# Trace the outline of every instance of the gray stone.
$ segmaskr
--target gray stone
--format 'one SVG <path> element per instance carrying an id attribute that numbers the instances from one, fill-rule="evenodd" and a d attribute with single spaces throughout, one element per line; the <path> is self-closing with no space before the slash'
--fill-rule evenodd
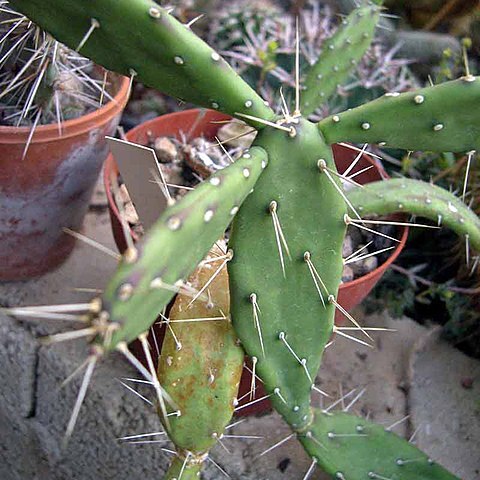
<path id="1" fill-rule="evenodd" d="M 35 339 L 16 321 L 0 313 L 0 364 L 3 368 L 0 392 L 0 403 L 8 407 L 13 414 L 23 417 L 27 417 L 33 414 L 35 399 L 35 389 L 37 357 L 36 352 L 38 347 Z"/>
<path id="2" fill-rule="evenodd" d="M 420 338 L 415 351 L 411 359 L 410 406 L 412 426 L 417 429 L 416 444 L 434 459 L 464 480 L 478 480 L 480 476 L 480 363 L 476 360 L 468 357 L 450 345 L 439 339 L 439 331 L 435 330 Z"/>

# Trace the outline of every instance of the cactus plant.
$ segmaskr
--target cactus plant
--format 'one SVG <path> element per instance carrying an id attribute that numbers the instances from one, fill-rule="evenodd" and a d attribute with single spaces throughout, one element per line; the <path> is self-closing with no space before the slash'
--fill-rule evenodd
<path id="1" fill-rule="evenodd" d="M 184 281 L 233 219 L 228 262 L 232 323 L 246 353 L 253 359 L 275 409 L 283 416 L 312 458 L 312 470 L 317 464 L 338 479 L 391 478 L 447 479 L 456 477 L 432 462 L 405 441 L 361 419 L 344 414 L 333 415 L 311 408 L 310 396 L 325 346 L 335 329 L 334 314 L 337 309 L 356 322 L 336 301 L 343 263 L 342 242 L 347 224 L 363 227 L 369 221 L 360 216 L 405 211 L 438 219 L 470 240 L 470 247 L 480 249 L 480 221 L 451 194 L 429 186 L 405 180 L 386 181 L 345 195 L 340 180 L 352 181 L 336 172 L 330 146 L 335 141 L 382 142 L 398 148 L 461 151 L 476 150 L 479 136 L 475 109 L 479 79 L 468 75 L 460 80 L 406 94 L 393 94 L 314 124 L 303 117 L 325 99 L 317 92 L 333 93 L 336 85 L 346 80 L 355 63 L 368 47 L 382 7 L 368 2 L 347 17 L 316 64 L 311 67 L 303 90 L 299 84 L 299 63 L 297 54 L 295 104 L 291 114 L 286 104 L 281 118 L 213 51 L 168 12 L 149 0 L 101 0 L 87 4 L 66 0 L 12 0 L 13 5 L 66 44 L 81 46 L 80 51 L 108 68 L 135 77 L 181 99 L 214 108 L 247 121 L 259 131 L 254 144 L 239 160 L 215 175 L 164 212 L 138 249 L 130 246 L 101 298 L 91 303 L 89 335 L 95 333 L 92 364 L 105 353 L 117 348 L 135 363 L 125 344 L 138 336 L 145 341 L 145 332 L 177 291 L 193 296 L 196 302 L 209 301 Z M 187 460 L 208 448 L 211 440 L 189 427 L 185 433 L 180 416 L 169 424 L 166 411 L 177 407 L 176 391 L 170 388 L 169 372 L 163 363 L 159 379 L 136 362 L 138 367 L 157 387 L 161 417 L 183 454 L 175 460 L 168 478 L 192 478 L 199 470 Z M 193 370 L 194 366 L 172 365 L 174 373 Z M 218 418 L 226 418 L 230 407 L 224 407 Z M 170 339 L 166 345 L 167 352 L 173 349 Z M 358 326 L 367 341 L 370 336 Z"/>
<path id="2" fill-rule="evenodd" d="M 238 0 L 225 6 L 215 14 L 209 34 L 209 40 L 250 85 L 254 87 L 269 103 L 276 113 L 280 112 L 283 106 L 278 91 L 281 85 L 285 98 L 294 98 L 295 76 L 292 70 L 295 63 L 296 43 L 296 21 L 299 26 L 301 48 L 300 53 L 300 77 L 315 77 L 309 66 L 314 64 L 328 71 L 328 61 L 326 56 L 321 64 L 317 64 L 318 58 L 334 39 L 333 34 L 339 18 L 321 2 L 307 1 L 296 17 L 287 15 L 278 7 L 242 0 Z M 374 37 L 367 54 L 359 58 L 346 81 L 336 83 L 333 69 L 325 76 L 322 87 L 303 92 L 306 97 L 313 95 L 319 97 L 322 101 L 313 102 L 309 109 L 316 109 L 309 118 L 326 116 L 327 112 L 341 111 L 365 102 L 389 91 L 404 91 L 417 84 L 407 68 L 410 57 L 398 58 L 398 46 L 394 43 L 389 50 L 380 41 L 379 32 L 374 32 Z M 333 59 L 338 53 L 330 49 L 330 55 Z M 327 87 L 333 90 L 329 94 Z M 301 113 L 306 116 L 306 110 Z"/>
<path id="3" fill-rule="evenodd" d="M 177 456 L 165 478 L 180 478 L 179 471 L 183 468 L 182 479 L 195 478 L 210 449 L 222 435 L 233 414 L 243 363 L 243 351 L 236 341 L 236 337 L 229 319 L 230 307 L 226 264 L 222 259 L 224 252 L 215 244 L 206 258 L 188 280 L 193 288 L 202 289 L 212 277 L 212 271 L 220 271 L 208 285 L 209 302 L 195 302 L 190 306 L 192 298 L 184 294 L 178 295 L 170 311 L 167 330 L 159 360 L 158 378 L 179 408 L 170 418 L 169 425 L 165 424 L 170 437 L 176 445 Z M 203 319 L 211 319 L 204 322 L 194 320 Z"/>

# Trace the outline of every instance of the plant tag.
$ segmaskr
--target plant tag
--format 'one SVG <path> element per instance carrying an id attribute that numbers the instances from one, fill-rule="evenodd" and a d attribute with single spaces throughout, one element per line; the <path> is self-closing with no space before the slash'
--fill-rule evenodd
<path id="1" fill-rule="evenodd" d="M 163 189 L 168 188 L 162 184 L 163 174 L 155 153 L 153 149 L 124 140 L 111 137 L 106 137 L 113 155 L 118 166 L 119 171 L 127 188 L 132 201 L 145 230 L 148 230 L 157 219 L 167 206 L 167 199 Z"/>

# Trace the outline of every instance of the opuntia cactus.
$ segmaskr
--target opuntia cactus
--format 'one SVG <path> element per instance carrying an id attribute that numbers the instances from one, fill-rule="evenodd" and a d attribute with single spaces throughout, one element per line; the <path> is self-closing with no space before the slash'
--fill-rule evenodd
<path id="1" fill-rule="evenodd" d="M 80 51 L 109 68 L 138 78 L 184 100 L 214 108 L 245 120 L 260 131 L 253 145 L 239 160 L 207 181 L 165 211 L 139 248 L 131 247 L 91 314 L 97 355 L 117 348 L 135 363 L 125 343 L 144 334 L 177 290 L 187 292 L 199 302 L 205 301 L 184 282 L 233 218 L 229 264 L 232 323 L 245 351 L 253 359 L 274 407 L 280 412 L 313 459 L 312 469 L 317 463 L 340 480 L 359 480 L 367 478 L 440 479 L 455 478 L 449 473 L 435 465 L 406 442 L 361 419 L 342 414 L 329 415 L 310 406 L 310 395 L 326 343 L 335 330 L 334 315 L 337 309 L 354 321 L 336 300 L 343 265 L 342 242 L 348 224 L 364 225 L 362 214 L 384 214 L 399 210 L 437 219 L 470 239 L 470 246 L 480 248 L 480 224 L 478 218 L 449 193 L 415 182 L 390 180 L 345 194 L 340 180 L 350 181 L 336 171 L 330 144 L 339 141 L 384 143 L 397 148 L 461 151 L 476 150 L 480 133 L 477 118 L 478 78 L 469 75 L 457 81 L 401 95 L 393 93 L 361 107 L 327 118 L 316 124 L 303 117 L 314 109 L 347 77 L 354 63 L 367 49 L 381 8 L 372 2 L 361 6 L 344 21 L 316 65 L 312 65 L 304 91 L 299 84 L 298 61 L 296 67 L 297 84 L 293 114 L 285 104 L 283 117 L 278 118 L 260 97 L 212 50 L 162 8 L 150 0 L 100 0 L 86 4 L 67 0 L 12 0 L 12 4 L 65 43 L 82 47 Z M 187 460 L 206 438 L 182 439 L 181 416 L 172 421 L 172 437 L 185 451 L 175 460 L 171 477 L 186 474 Z M 162 418 L 167 426 L 166 411 L 175 407 L 176 398 L 165 372 L 161 372 L 160 398 Z M 358 436 L 353 443 L 343 437 L 353 433 Z M 358 326 L 367 341 L 370 336 Z M 177 374 L 187 367 L 176 366 Z M 141 368 L 149 379 L 153 374 Z M 199 471 L 192 465 L 192 475 Z M 418 457 L 418 464 L 409 464 Z"/>
<path id="2" fill-rule="evenodd" d="M 244 358 L 243 350 L 237 343 L 237 339 L 230 321 L 230 307 L 227 270 L 224 258 L 226 254 L 215 244 L 206 258 L 189 278 L 189 282 L 194 289 L 207 288 L 209 293 L 208 302 L 192 302 L 192 297 L 184 294 L 178 295 L 170 311 L 169 318 L 165 322 L 168 326 L 162 348 L 158 369 L 158 378 L 179 409 L 171 411 L 168 424 L 163 420 L 170 438 L 176 446 L 177 455 L 167 475 L 167 479 L 180 478 L 180 470 L 182 479 L 195 478 L 213 445 L 222 437 L 226 426 L 231 419 L 234 411 Z M 212 274 L 218 272 L 212 280 Z"/>

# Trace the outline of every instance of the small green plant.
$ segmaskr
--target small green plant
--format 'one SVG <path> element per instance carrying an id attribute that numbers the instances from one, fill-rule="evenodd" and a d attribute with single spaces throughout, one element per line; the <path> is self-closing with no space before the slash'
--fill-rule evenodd
<path id="1" fill-rule="evenodd" d="M 378 144 L 410 150 L 466 152 L 479 148 L 480 126 L 477 117 L 480 80 L 469 74 L 458 80 L 404 94 L 392 93 L 359 107 L 311 123 L 307 117 L 337 90 L 369 47 L 382 7 L 368 2 L 347 16 L 335 34 L 326 41 L 318 62 L 310 66 L 300 86 L 298 43 L 295 65 L 295 100 L 292 114 L 285 102 L 281 117 L 214 51 L 169 13 L 150 0 L 99 0 L 87 3 L 70 0 L 12 0 L 14 6 L 67 45 L 82 45 L 81 52 L 109 69 L 128 75 L 181 99 L 221 111 L 246 121 L 259 132 L 252 147 L 230 166 L 220 171 L 165 211 L 138 247 L 131 244 L 101 298 L 94 299 L 88 308 L 90 326 L 77 335 L 93 336 L 93 351 L 67 433 L 71 433 L 94 366 L 101 357 L 118 349 L 156 386 L 160 416 L 171 438 L 177 443 L 177 454 L 167 478 L 195 479 L 212 441 L 192 427 L 175 400 L 178 391 L 171 378 L 195 366 L 162 363 L 159 381 L 150 358 L 148 370 L 128 350 L 127 343 L 139 337 L 147 354 L 146 332 L 177 291 L 194 297 L 189 303 L 208 301 L 185 281 L 233 219 L 229 250 L 223 261 L 228 265 L 232 324 L 245 352 L 250 356 L 272 402 L 313 459 L 307 478 L 317 465 L 338 480 L 385 479 L 451 479 L 456 478 L 403 439 L 377 425 L 347 413 L 332 413 L 310 406 L 310 396 L 325 347 L 333 332 L 342 333 L 333 325 L 336 309 L 353 321 L 367 343 L 371 337 L 336 301 L 343 267 L 342 244 L 347 225 L 370 229 L 377 221 L 369 217 L 407 211 L 449 227 L 467 239 L 471 248 L 480 250 L 480 219 L 457 198 L 439 187 L 404 178 L 379 182 L 344 193 L 340 182 L 352 180 L 336 171 L 330 144 L 346 141 Z M 223 421 L 206 427 L 218 436 L 231 410 L 230 405 L 213 414 Z M 198 390 L 210 396 L 212 388 L 226 389 L 229 381 L 223 376 Z M 194 401 L 202 416 L 207 408 L 201 396 Z M 205 356 L 215 355 L 205 346 Z"/>

